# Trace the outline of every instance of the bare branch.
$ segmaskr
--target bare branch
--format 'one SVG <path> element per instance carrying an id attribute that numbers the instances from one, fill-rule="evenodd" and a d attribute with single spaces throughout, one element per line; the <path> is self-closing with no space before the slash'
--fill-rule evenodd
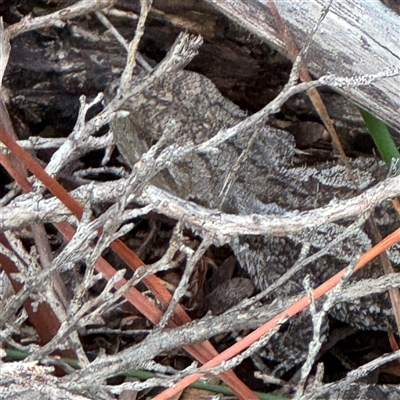
<path id="1" fill-rule="evenodd" d="M 212 243 L 212 238 L 206 235 L 197 250 L 192 255 L 188 257 L 184 273 L 180 280 L 179 284 L 175 291 L 172 299 L 158 326 L 159 330 L 160 329 L 164 328 L 167 324 L 174 311 L 175 307 L 179 302 L 186 292 L 189 284 L 189 280 L 193 272 L 196 265 Z"/>
<path id="2" fill-rule="evenodd" d="M 70 6 L 50 14 L 38 17 L 25 16 L 22 20 L 17 23 L 12 25 L 7 28 L 11 39 L 25 32 L 51 26 L 64 27 L 64 21 L 109 7 L 113 6 L 116 2 L 116 0 L 98 0 L 94 1 L 90 0 L 82 0 Z"/>
<path id="3" fill-rule="evenodd" d="M 140 0 L 141 7 L 141 11 L 138 23 L 136 28 L 135 35 L 133 39 L 130 43 L 128 49 L 128 53 L 127 62 L 124 70 L 121 77 L 119 90 L 128 91 L 131 83 L 133 70 L 136 64 L 135 59 L 136 59 L 137 49 L 141 38 L 144 32 L 144 28 L 146 19 L 151 6 L 152 0 Z"/>
<path id="4" fill-rule="evenodd" d="M 372 371 L 389 362 L 400 358 L 400 350 L 398 351 L 384 355 L 348 373 L 346 377 L 338 382 L 336 382 L 324 385 L 321 389 L 313 393 L 307 393 L 307 398 L 317 399 L 322 397 L 326 393 L 334 393 L 340 397 L 344 398 L 346 391 L 350 388 L 352 383 L 367 375 Z"/>
<path id="5" fill-rule="evenodd" d="M 296 233 L 306 229 L 313 229 L 324 224 L 346 218 L 353 218 L 369 211 L 387 199 L 395 197 L 400 195 L 400 176 L 388 178 L 360 195 L 347 200 L 333 201 L 327 206 L 304 212 L 289 211 L 283 216 L 254 214 L 250 215 L 238 215 L 228 214 L 215 210 L 211 210 L 188 201 L 183 200 L 151 185 L 139 197 L 133 196 L 129 197 L 129 201 L 136 201 L 143 205 L 152 205 L 152 210 L 177 220 L 184 217 L 185 225 L 200 233 L 213 233 L 215 243 L 221 244 L 229 242 L 231 238 L 241 235 L 260 235 L 267 234 L 277 236 L 284 236 Z M 4 207 L 1 217 L 1 226 L 3 230 L 16 229 L 27 225 L 35 221 L 56 222 L 68 220 L 70 214 L 60 203 L 58 199 L 48 199 L 42 200 L 29 196 L 24 196 Z M 91 201 L 95 204 L 103 202 L 115 202 L 120 196 L 119 190 L 126 185 L 126 179 L 112 182 L 94 184 L 90 190 Z M 78 200 L 84 200 L 88 194 L 88 186 L 83 186 L 70 193 Z"/>

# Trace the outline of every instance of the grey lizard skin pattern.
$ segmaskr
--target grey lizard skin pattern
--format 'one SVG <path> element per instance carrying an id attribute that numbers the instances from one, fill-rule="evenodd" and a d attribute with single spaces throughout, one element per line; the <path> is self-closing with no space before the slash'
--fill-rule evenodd
<path id="1" fill-rule="evenodd" d="M 193 154 L 185 161 L 174 164 L 154 178 L 152 183 L 183 198 L 211 208 L 219 208 L 225 212 L 242 214 L 257 213 L 283 214 L 288 210 L 307 210 L 326 205 L 331 200 L 348 198 L 357 194 L 358 190 L 349 179 L 346 168 L 335 161 L 307 165 L 297 159 L 294 138 L 285 131 L 265 126 L 260 129 L 258 139 L 251 148 L 247 159 L 241 164 L 228 194 L 221 208 L 220 193 L 228 174 L 234 167 L 240 154 L 247 146 L 252 130 L 245 132 L 221 145 L 217 153 Z M 130 117 L 113 122 L 112 127 L 119 150 L 129 164 L 134 164 L 145 151 L 167 130 L 170 139 L 183 144 L 188 141 L 200 143 L 216 134 L 220 129 L 232 126 L 246 118 L 245 112 L 224 97 L 209 79 L 195 72 L 181 71 L 173 76 L 169 76 L 149 87 L 129 104 Z M 289 269 L 298 259 L 302 241 L 310 241 L 312 253 L 321 249 L 345 229 L 347 223 L 336 223 L 322 226 L 316 231 L 285 238 L 269 237 L 240 237 L 231 244 L 240 265 L 245 268 L 259 289 L 266 288 Z M 361 231 L 332 250 L 330 254 L 309 265 L 275 293 L 284 296 L 296 294 L 303 290 L 303 278 L 309 273 L 313 287 L 318 285 L 346 266 L 356 254 L 360 254 L 372 246 L 367 232 Z M 337 318 L 366 329 L 386 329 L 391 318 L 390 304 L 386 296 L 364 298 L 357 304 L 350 307 L 338 305 L 331 313 Z M 361 157 L 350 162 L 361 190 L 371 186 L 385 177 L 386 169 L 373 158 Z M 284 337 L 278 339 L 284 356 L 278 351 L 271 351 L 271 359 L 284 357 L 288 361 L 299 362 L 305 355 L 312 329 L 308 320 L 308 328 L 304 328 L 302 334 L 307 340 L 296 340 L 304 345 L 297 351 L 293 347 L 290 331 L 295 330 L 299 336 L 299 328 L 291 325 L 285 335 L 292 352 L 289 358 L 285 352 Z M 362 272 L 372 277 L 383 274 L 378 264 Z M 392 222 L 394 217 L 382 208 L 380 219 Z M 398 252 L 393 252 L 393 261 L 399 263 L 400 259 Z"/>

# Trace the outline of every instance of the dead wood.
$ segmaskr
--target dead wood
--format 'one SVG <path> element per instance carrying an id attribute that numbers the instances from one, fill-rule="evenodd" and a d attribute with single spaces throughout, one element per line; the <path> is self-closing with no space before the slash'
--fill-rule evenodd
<path id="1" fill-rule="evenodd" d="M 333 1 L 326 17 L 314 36 L 305 60 L 311 73 L 317 77 L 327 74 L 336 74 L 342 76 L 364 75 L 393 68 L 399 68 L 400 58 L 399 29 L 399 16 L 379 1 L 360 2 L 353 0 Z M 230 18 L 283 53 L 287 52 L 278 32 L 278 28 L 270 3 L 260 0 L 206 0 Z M 378 116 L 386 123 L 399 130 L 400 126 L 399 112 L 400 108 L 400 75 L 383 80 L 366 87 L 340 89 L 340 91 L 361 107 Z M 307 0 L 300 3 L 283 0 L 275 0 L 279 12 L 290 28 L 299 49 L 304 46 L 323 9 L 329 3 L 324 0 Z"/>

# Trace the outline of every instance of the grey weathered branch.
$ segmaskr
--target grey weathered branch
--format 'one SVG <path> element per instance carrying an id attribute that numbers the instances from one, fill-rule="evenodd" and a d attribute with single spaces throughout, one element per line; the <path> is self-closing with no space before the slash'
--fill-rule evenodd
<path id="1" fill-rule="evenodd" d="M 317 77 L 327 74 L 334 74 L 345 76 L 372 74 L 400 64 L 399 16 L 379 1 L 361 1 L 348 0 L 338 1 L 334 0 L 324 20 L 314 36 L 305 60 L 310 72 Z M 270 2 L 262 0 L 206 0 L 230 18 L 283 53 L 287 54 Z M 380 118 L 389 125 L 400 131 L 400 108 L 400 75 L 393 77 L 376 82 L 369 86 L 337 89 L 357 104 Z M 306 44 L 310 32 L 318 20 L 322 10 L 327 4 L 327 0 L 315 0 L 299 1 L 275 0 L 279 13 L 289 27 L 299 49 Z"/>
<path id="2" fill-rule="evenodd" d="M 312 229 L 324 224 L 346 218 L 353 218 L 371 210 L 386 199 L 400 195 L 400 175 L 387 179 L 356 197 L 346 200 L 331 202 L 327 206 L 303 212 L 290 211 L 283 215 L 263 215 L 259 214 L 245 215 L 226 214 L 217 210 L 212 210 L 179 198 L 151 185 L 145 190 L 141 196 L 131 196 L 128 201 L 136 201 L 143 205 L 152 205 L 153 210 L 174 219 L 184 218 L 185 224 L 195 230 L 203 234 L 213 233 L 215 243 L 226 243 L 228 239 L 240 235 L 258 235 L 267 234 L 279 236 L 283 236 L 296 233 L 304 229 Z M 0 225 L 2 230 L 17 229 L 37 221 L 56 222 L 70 220 L 72 223 L 74 219 L 56 198 L 40 200 L 27 196 L 21 198 L 4 208 L 1 216 Z M 104 202 L 115 202 L 119 195 L 119 189 L 126 184 L 126 180 L 122 179 L 104 184 L 99 183 L 91 186 L 83 186 L 71 193 L 76 199 L 81 200 L 85 199 L 89 190 L 92 204 Z"/>
<path id="3" fill-rule="evenodd" d="M 94 1 L 90 0 L 81 0 L 70 6 L 49 14 L 43 16 L 35 17 L 28 15 L 23 18 L 17 23 L 10 26 L 8 30 L 10 38 L 13 38 L 25 32 L 32 30 L 53 26 L 63 27 L 65 21 L 83 15 L 100 10 L 104 8 L 113 6 L 116 2 L 116 0 L 98 0 Z"/>
<path id="4" fill-rule="evenodd" d="M 261 321 L 265 321 L 285 308 L 294 301 L 294 296 L 281 301 L 277 301 L 269 305 L 239 311 L 235 309 L 230 310 L 223 314 L 218 316 L 209 315 L 177 328 L 158 331 L 149 335 L 141 343 L 132 346 L 114 355 L 100 357 L 88 366 L 60 380 L 62 387 L 67 388 L 71 385 L 76 384 L 87 388 L 93 385 L 94 380 L 100 380 L 121 373 L 127 369 L 140 368 L 148 360 L 152 360 L 154 356 L 161 353 L 185 344 L 191 344 L 202 341 L 223 332 L 232 331 L 239 331 L 244 328 L 249 329 L 259 326 Z M 389 279 L 383 278 L 375 280 L 380 291 L 392 287 L 398 287 L 400 283 L 400 274 L 391 274 Z M 366 295 L 358 292 L 358 296 Z"/>

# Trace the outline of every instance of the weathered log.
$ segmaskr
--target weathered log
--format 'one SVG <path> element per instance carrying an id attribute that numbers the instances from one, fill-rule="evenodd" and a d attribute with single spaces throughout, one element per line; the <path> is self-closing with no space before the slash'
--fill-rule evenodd
<path id="1" fill-rule="evenodd" d="M 327 74 L 336 74 L 342 76 L 357 76 L 376 73 L 400 66 L 400 44 L 399 37 L 400 20 L 397 14 L 377 0 L 373 1 L 341 0 L 343 1 L 333 1 L 328 13 L 315 34 L 305 60 L 310 72 L 317 77 Z M 272 9 L 271 2 L 263 0 L 206 0 L 227 16 L 270 44 L 282 53 L 286 53 L 286 49 L 279 33 L 278 23 Z M 339 90 L 357 104 L 375 115 L 394 128 L 400 131 L 400 73 L 395 76 L 380 80 L 371 85 Z M 305 45 L 324 8 L 329 3 L 325 0 L 300 0 L 292 2 L 285 0 L 274 0 L 279 12 L 286 23 L 299 49 Z"/>

